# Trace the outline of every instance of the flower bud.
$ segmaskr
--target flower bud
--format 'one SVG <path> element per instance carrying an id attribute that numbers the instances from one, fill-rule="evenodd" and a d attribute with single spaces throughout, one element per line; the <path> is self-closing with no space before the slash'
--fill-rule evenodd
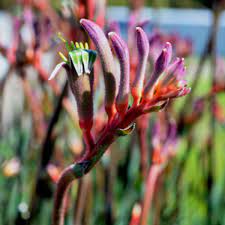
<path id="1" fill-rule="evenodd" d="M 184 74 L 185 71 L 184 60 L 183 58 L 178 58 L 167 68 L 162 76 L 158 78 L 157 82 L 154 85 L 151 92 L 152 97 L 159 97 L 164 99 L 171 98 L 179 97 L 187 94 L 190 92 L 190 88 L 187 88 L 187 82 L 182 78 Z"/>
<path id="2" fill-rule="evenodd" d="M 136 76 L 132 85 L 132 95 L 134 99 L 135 102 L 138 103 L 141 97 L 142 93 L 144 80 L 146 69 L 149 52 L 149 45 L 148 38 L 146 34 L 143 30 L 142 28 L 138 27 L 137 26 L 136 31 L 137 45 L 139 60 L 138 59 L 138 64 Z"/>
<path id="3" fill-rule="evenodd" d="M 96 47 L 100 57 L 103 69 L 105 86 L 105 106 L 108 116 L 110 117 L 115 113 L 114 106 L 115 99 L 116 93 L 116 85 L 115 68 L 114 59 L 107 39 L 104 33 L 98 25 L 91 21 L 86 19 L 81 19 L 80 22 L 82 26 L 86 31 L 94 43 Z"/>
<path id="4" fill-rule="evenodd" d="M 151 90 L 154 84 L 158 78 L 164 71 L 167 67 L 171 59 L 172 55 L 172 48 L 170 43 L 168 42 L 167 41 L 165 48 L 164 47 L 160 55 L 156 61 L 155 63 L 153 72 L 150 78 L 145 87 L 143 97 L 145 99 L 151 98 Z"/>
<path id="5" fill-rule="evenodd" d="M 161 79 L 162 79 L 162 86 L 164 86 L 170 83 L 170 81 L 175 81 L 182 77 L 183 76 L 185 71 L 184 60 L 183 58 L 177 58 L 166 70 L 164 75 L 163 75 Z"/>
<path id="6" fill-rule="evenodd" d="M 114 32 L 110 32 L 108 35 L 117 56 L 118 60 L 120 64 L 120 68 L 121 72 L 120 82 L 117 99 L 116 100 L 116 107 L 118 112 L 122 114 L 127 110 L 129 98 L 129 92 L 130 86 L 129 88 L 130 68 L 129 51 L 127 46 L 125 42 L 123 41 L 121 37 Z"/>

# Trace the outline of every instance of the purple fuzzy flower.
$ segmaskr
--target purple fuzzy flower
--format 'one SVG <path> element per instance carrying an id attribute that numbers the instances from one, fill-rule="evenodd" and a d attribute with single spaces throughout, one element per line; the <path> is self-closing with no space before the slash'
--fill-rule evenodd
<path id="1" fill-rule="evenodd" d="M 118 94 L 116 101 L 116 105 L 117 111 L 123 114 L 126 110 L 128 106 L 129 97 L 130 85 L 130 79 L 129 81 L 130 75 L 130 68 L 129 51 L 127 45 L 119 35 L 118 35 L 114 32 L 110 32 L 108 35 L 116 54 L 120 64 L 120 68 L 121 72 L 120 82 Z"/>
<path id="2" fill-rule="evenodd" d="M 148 57 L 149 55 L 149 44 L 147 36 L 143 29 L 139 27 L 137 27 L 136 30 L 136 34 L 137 44 L 138 54 L 139 58 L 138 63 L 136 74 L 132 87 L 132 94 L 135 99 L 137 105 L 141 97 L 143 88 L 144 81 L 146 70 Z"/>
<path id="3" fill-rule="evenodd" d="M 116 86 L 115 67 L 113 55 L 110 48 L 108 41 L 104 33 L 100 27 L 98 25 L 91 21 L 86 19 L 81 19 L 80 22 L 82 26 L 86 31 L 94 43 L 96 47 L 99 54 L 99 56 L 101 60 L 104 74 L 105 88 L 106 89 L 105 96 L 105 105 L 109 116 L 114 113 L 113 111 L 113 107 L 116 95 Z"/>

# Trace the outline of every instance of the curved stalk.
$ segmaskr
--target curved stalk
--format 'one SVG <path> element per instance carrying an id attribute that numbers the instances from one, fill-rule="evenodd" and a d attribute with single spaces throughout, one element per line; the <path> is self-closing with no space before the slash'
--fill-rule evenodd
<path id="1" fill-rule="evenodd" d="M 143 111 L 145 106 L 146 105 L 142 104 L 136 107 L 132 107 L 130 110 L 128 110 L 126 114 L 122 120 L 118 120 L 113 121 L 112 125 L 107 127 L 106 129 L 97 141 L 93 146 L 92 150 L 88 152 L 77 162 L 69 166 L 63 171 L 61 176 L 58 182 L 56 191 L 55 195 L 53 215 L 53 221 L 52 225 L 64 225 L 65 203 L 65 196 L 68 188 L 72 181 L 78 178 L 82 177 L 90 171 L 101 158 L 102 156 L 108 148 L 117 138 L 121 136 L 125 136 L 129 134 L 133 131 L 134 126 L 132 124 L 139 116 L 143 115 Z"/>
<path id="2" fill-rule="evenodd" d="M 61 177 L 60 177 L 58 182 L 54 200 L 53 219 L 52 225 L 63 225 L 64 223 L 65 205 L 65 198 L 68 188 L 72 181 L 78 178 L 80 178 L 87 174 L 100 159 L 111 143 L 118 137 L 116 133 L 108 132 L 107 134 L 102 136 L 96 144 L 95 147 L 91 153 L 95 153 L 96 154 L 91 157 L 88 155 L 80 161 L 69 166 L 63 171 Z"/>
<path id="3" fill-rule="evenodd" d="M 87 175 L 79 180 L 78 188 L 75 205 L 74 210 L 73 224 L 75 225 L 79 225 L 82 224 L 85 212 L 86 205 L 91 203 L 88 201 L 87 203 L 87 197 L 90 190 L 91 185 L 92 181 L 91 176 L 92 175 L 88 174 Z"/>
<path id="4" fill-rule="evenodd" d="M 73 169 L 74 165 L 70 165 L 72 166 L 67 167 L 62 173 L 61 177 L 60 177 L 58 182 L 55 196 L 54 200 L 53 219 L 52 217 L 53 221 L 52 224 L 55 225 L 59 225 L 64 224 L 65 205 L 65 200 L 66 200 L 65 196 L 69 186 L 74 179 L 75 179 L 75 175 L 73 171 Z"/>
<path id="5" fill-rule="evenodd" d="M 155 164 L 150 167 L 150 168 L 146 184 L 146 188 L 142 207 L 141 217 L 140 221 L 140 225 L 147 225 L 148 219 L 149 211 L 151 208 L 154 195 L 156 188 L 157 182 L 161 172 L 162 172 L 163 168 L 162 166 L 158 164 Z"/>
<path id="6" fill-rule="evenodd" d="M 65 198 L 66 192 L 69 186 L 74 179 L 81 178 L 90 171 L 101 158 L 110 145 L 120 136 L 124 136 L 130 134 L 135 126 L 130 126 L 135 119 L 140 116 L 143 112 L 143 105 L 141 105 L 137 107 L 133 107 L 127 111 L 126 115 L 122 121 L 115 121 L 112 125 L 107 127 L 107 128 L 100 137 L 96 144 L 93 144 L 93 149 L 86 154 L 76 163 L 70 165 L 63 171 L 61 176 L 58 182 L 56 191 L 55 195 L 53 215 L 53 221 L 52 225 L 64 225 L 65 202 Z"/>

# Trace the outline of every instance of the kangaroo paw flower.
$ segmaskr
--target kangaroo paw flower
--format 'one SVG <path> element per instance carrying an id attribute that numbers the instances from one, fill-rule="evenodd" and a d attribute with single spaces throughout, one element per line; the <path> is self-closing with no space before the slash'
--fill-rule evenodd
<path id="1" fill-rule="evenodd" d="M 136 76 L 132 85 L 132 95 L 134 99 L 135 104 L 138 104 L 141 98 L 143 88 L 144 80 L 145 75 L 146 71 L 147 62 L 149 54 L 149 43 L 148 38 L 146 34 L 143 30 L 142 28 L 138 27 L 136 28 L 136 32 L 137 46 L 139 59 L 138 61 L 138 65 L 136 73 Z"/>
<path id="2" fill-rule="evenodd" d="M 75 45 L 73 42 L 70 43 L 67 41 L 60 35 L 60 39 L 64 42 L 68 52 L 68 59 L 61 53 L 59 53 L 64 62 L 60 63 L 56 66 L 49 79 L 53 79 L 62 67 L 66 69 L 68 79 L 72 92 L 76 99 L 79 117 L 79 121 L 80 127 L 84 130 L 90 130 L 92 126 L 93 122 L 93 75 L 92 70 L 97 54 L 94 50 L 89 50 L 88 44 L 78 43 L 76 41 Z"/>
<path id="3" fill-rule="evenodd" d="M 144 98 L 149 98 L 150 91 L 152 87 L 160 75 L 162 74 L 169 64 L 172 56 L 172 48 L 170 43 L 168 42 L 167 42 L 160 55 L 156 61 L 155 63 L 153 72 L 150 78 L 145 87 L 144 92 Z"/>
<path id="4" fill-rule="evenodd" d="M 114 59 L 107 39 L 104 33 L 98 25 L 91 21 L 86 19 L 81 19 L 80 22 L 82 26 L 86 31 L 91 39 L 94 43 L 96 47 L 100 57 L 103 69 L 104 74 L 105 88 L 105 105 L 106 111 L 109 117 L 113 117 L 111 116 L 115 114 L 115 107 L 114 102 L 115 104 L 116 91 L 117 83 L 116 85 L 115 70 Z"/>
<path id="5" fill-rule="evenodd" d="M 121 72 L 120 82 L 118 94 L 116 101 L 116 108 L 119 113 L 123 115 L 126 111 L 128 106 L 129 97 L 130 85 L 130 66 L 129 53 L 128 48 L 126 44 L 119 35 L 118 35 L 114 32 L 110 32 L 108 35 L 116 54 L 120 64 L 120 68 Z"/>

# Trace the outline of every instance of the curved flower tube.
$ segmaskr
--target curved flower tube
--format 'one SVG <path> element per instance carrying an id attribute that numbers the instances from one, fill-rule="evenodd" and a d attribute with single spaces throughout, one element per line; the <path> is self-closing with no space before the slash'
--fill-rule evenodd
<path id="1" fill-rule="evenodd" d="M 149 54 L 149 44 L 147 35 L 141 27 L 137 27 L 136 30 L 136 34 L 137 44 L 138 54 L 139 58 L 138 63 L 136 74 L 136 76 L 132 85 L 132 90 L 131 88 L 133 99 L 134 97 L 134 104 L 138 104 L 140 101 L 143 89 L 144 80 L 146 71 L 147 62 Z"/>
<path id="2" fill-rule="evenodd" d="M 109 121 L 113 115 L 114 117 L 115 111 L 115 105 L 116 89 L 116 85 L 115 68 L 113 56 L 108 42 L 103 31 L 102 30 L 98 25 L 91 21 L 86 19 L 81 19 L 80 22 L 82 26 L 86 31 L 91 39 L 94 43 L 98 51 L 101 61 L 104 75 L 105 87 L 106 90 L 105 95 L 105 108 L 109 118 Z"/>
<path id="3" fill-rule="evenodd" d="M 112 43 L 112 45 L 115 51 L 120 64 L 121 72 L 120 82 L 118 95 L 116 101 L 116 108 L 118 112 L 122 115 L 124 114 L 128 106 L 129 97 L 130 85 L 130 67 L 129 52 L 128 47 L 121 37 L 114 32 L 110 32 L 108 35 Z"/>

